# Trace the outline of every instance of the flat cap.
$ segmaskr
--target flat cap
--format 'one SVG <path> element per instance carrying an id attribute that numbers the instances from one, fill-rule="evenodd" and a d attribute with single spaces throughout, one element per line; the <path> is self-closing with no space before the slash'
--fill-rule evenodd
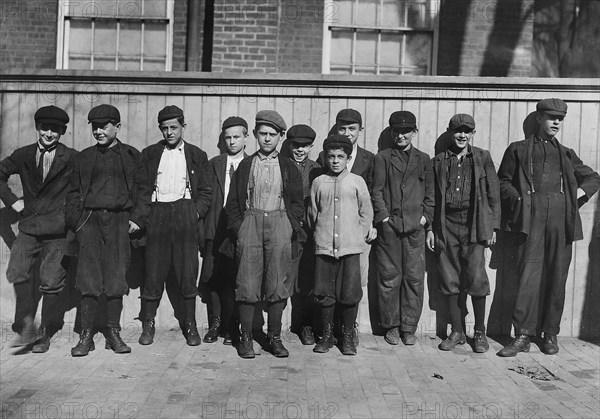
<path id="1" fill-rule="evenodd" d="M 224 131 L 229 128 L 232 127 L 237 126 L 241 126 L 245 128 L 246 130 L 248 129 L 248 125 L 246 121 L 242 118 L 238 116 L 233 116 L 225 119 L 222 124 L 222 131 Z"/>
<path id="2" fill-rule="evenodd" d="M 167 120 L 178 118 L 180 118 L 184 116 L 183 110 L 175 105 L 166 105 L 158 114 L 158 122 L 159 124 Z"/>
<path id="3" fill-rule="evenodd" d="M 472 116 L 468 114 L 460 113 L 462 114 L 455 114 L 450 120 L 449 125 L 449 129 L 454 130 L 464 126 L 471 129 L 475 129 L 475 122 Z"/>
<path id="4" fill-rule="evenodd" d="M 293 126 L 288 130 L 286 135 L 288 140 L 292 141 L 299 144 L 312 144 L 316 137 L 316 133 L 310 126 L 302 124 L 298 124 Z"/>
<path id="5" fill-rule="evenodd" d="M 337 134 L 332 134 L 326 138 L 323 144 L 323 150 L 326 151 L 329 149 L 334 149 L 341 148 L 349 155 L 352 153 L 353 145 L 350 139 L 343 135 Z"/>
<path id="6" fill-rule="evenodd" d="M 120 114 L 119 110 L 115 107 L 111 105 L 107 104 L 101 104 L 91 109 L 88 114 L 88 123 L 92 123 L 92 122 L 104 124 L 112 120 L 113 121 L 120 122 Z"/>
<path id="7" fill-rule="evenodd" d="M 336 124 L 352 124 L 357 123 L 362 127 L 362 118 L 361 113 L 353 109 L 344 109 L 338 112 L 336 116 Z"/>
<path id="8" fill-rule="evenodd" d="M 565 116 L 567 112 L 567 104 L 563 100 L 556 98 L 547 98 L 549 99 L 544 99 L 538 102 L 535 109 L 539 112 L 544 112 L 551 115 L 561 116 Z"/>
<path id="9" fill-rule="evenodd" d="M 389 125 L 394 128 L 417 128 L 416 122 L 416 118 L 414 114 L 408 111 L 396 111 L 391 114 L 389 120 Z"/>
<path id="10" fill-rule="evenodd" d="M 68 114 L 64 110 L 53 105 L 52 105 L 39 108 L 34 115 L 34 119 L 36 123 L 51 123 L 61 125 L 65 125 L 70 121 Z"/>
<path id="11" fill-rule="evenodd" d="M 280 114 L 273 110 L 262 110 L 257 113 L 255 118 L 256 126 L 261 125 L 268 125 L 280 131 L 287 131 L 287 126 L 283 118 Z"/>

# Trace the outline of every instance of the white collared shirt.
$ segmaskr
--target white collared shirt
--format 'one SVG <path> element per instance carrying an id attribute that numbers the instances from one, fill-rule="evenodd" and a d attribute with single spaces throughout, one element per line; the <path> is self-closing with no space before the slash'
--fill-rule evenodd
<path id="1" fill-rule="evenodd" d="M 157 173 L 156 185 L 152 200 L 159 202 L 173 202 L 182 199 L 191 199 L 191 196 L 188 184 L 187 169 L 184 148 L 184 141 L 182 140 L 178 146 L 172 149 L 165 146 L 160 161 Z"/>
<path id="2" fill-rule="evenodd" d="M 358 139 L 357 141 L 353 146 L 352 154 L 352 158 L 349 162 L 348 160 L 347 167 L 348 171 L 351 172 L 353 165 L 356 160 L 357 155 L 358 143 Z"/>
<path id="3" fill-rule="evenodd" d="M 56 144 L 51 151 L 46 151 L 43 155 L 44 160 L 43 161 L 43 177 L 42 181 L 45 180 L 49 172 L 55 156 L 56 152 Z M 39 163 L 39 161 L 42 155 L 42 151 L 44 148 L 38 140 L 38 146 L 36 152 L 36 168 Z"/>
<path id="4" fill-rule="evenodd" d="M 230 175 L 231 165 L 233 165 L 233 170 L 236 171 L 240 163 L 244 158 L 244 153 L 240 152 L 237 156 L 227 156 L 226 166 L 224 192 L 224 197 L 223 206 L 225 206 L 229 192 L 230 188 L 232 173 Z"/>

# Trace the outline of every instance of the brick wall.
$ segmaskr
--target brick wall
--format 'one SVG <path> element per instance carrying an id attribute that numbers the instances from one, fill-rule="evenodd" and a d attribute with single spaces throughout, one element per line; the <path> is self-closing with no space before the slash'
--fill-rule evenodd
<path id="1" fill-rule="evenodd" d="M 185 71 L 186 69 L 187 30 L 187 0 L 175 0 L 174 9 L 173 36 L 173 48 L 172 71 Z"/>
<path id="2" fill-rule="evenodd" d="M 35 70 L 45 68 L 55 68 L 56 58 L 56 47 L 58 0 L 1 0 L 0 5 L 0 70 Z"/>

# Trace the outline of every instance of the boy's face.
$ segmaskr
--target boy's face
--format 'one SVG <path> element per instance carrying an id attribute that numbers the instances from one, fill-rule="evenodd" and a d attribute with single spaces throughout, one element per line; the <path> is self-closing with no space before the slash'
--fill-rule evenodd
<path id="1" fill-rule="evenodd" d="M 274 128 L 270 126 L 266 125 L 260 125 L 255 129 L 254 134 L 258 142 L 260 151 L 264 154 L 268 155 L 275 150 L 281 138 L 281 133 Z"/>
<path id="2" fill-rule="evenodd" d="M 539 128 L 538 135 L 543 138 L 548 140 L 556 136 L 562 127 L 564 119 L 564 116 L 555 115 L 551 115 L 545 112 L 538 112 L 536 118 L 540 126 Z"/>
<path id="3" fill-rule="evenodd" d="M 393 140 L 396 146 L 400 148 L 405 148 L 409 146 L 416 135 L 417 131 L 415 128 L 397 127 L 399 128 L 392 128 L 391 131 Z"/>
<path id="4" fill-rule="evenodd" d="M 456 129 L 451 130 L 454 145 L 457 149 L 462 150 L 466 147 L 472 138 L 475 132 L 474 130 L 468 127 L 463 126 Z"/>
<path id="5" fill-rule="evenodd" d="M 246 141 L 248 134 L 244 132 L 244 127 L 240 126 L 234 126 L 226 129 L 223 134 L 224 142 L 226 149 L 227 155 L 234 156 L 238 154 L 243 151 Z"/>
<path id="6" fill-rule="evenodd" d="M 290 148 L 292 152 L 293 159 L 297 162 L 301 163 L 307 159 L 311 149 L 312 149 L 312 144 L 300 144 L 291 140 L 290 144 Z"/>
<path id="7" fill-rule="evenodd" d="M 111 122 L 103 123 L 92 122 L 92 132 L 94 137 L 100 146 L 110 146 L 114 142 L 121 127 L 121 123 L 119 122 L 115 124 Z"/>
<path id="8" fill-rule="evenodd" d="M 182 125 L 176 118 L 166 120 L 160 123 L 159 128 L 162 134 L 165 141 L 171 146 L 175 146 L 182 140 L 186 125 L 184 124 Z"/>
<path id="9" fill-rule="evenodd" d="M 57 143 L 65 129 L 65 127 L 57 124 L 41 122 L 36 124 L 36 129 L 38 133 L 38 139 L 44 148 L 48 148 L 51 147 Z"/>
<path id="10" fill-rule="evenodd" d="M 357 123 L 351 123 L 353 124 L 340 125 L 342 124 L 337 125 L 337 133 L 345 136 L 352 142 L 353 146 L 357 142 L 359 135 L 363 128 Z"/>
<path id="11" fill-rule="evenodd" d="M 347 163 L 351 160 L 351 156 L 348 156 L 343 149 L 329 149 L 326 154 L 329 169 L 332 173 L 336 174 L 340 174 L 346 169 Z"/>

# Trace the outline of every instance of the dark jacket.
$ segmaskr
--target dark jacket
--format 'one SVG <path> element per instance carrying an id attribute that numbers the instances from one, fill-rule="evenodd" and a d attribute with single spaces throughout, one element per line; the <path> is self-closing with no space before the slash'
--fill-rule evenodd
<path id="1" fill-rule="evenodd" d="M 532 181 L 530 175 L 530 162 L 535 137 L 531 136 L 525 140 L 511 143 L 505 152 L 498 172 L 502 205 L 502 230 L 529 234 L 531 223 L 531 207 Z M 582 162 L 573 150 L 562 145 L 557 141 L 560 159 L 562 178 L 562 182 L 566 203 L 565 225 L 568 242 L 579 240 L 583 238 L 582 226 L 579 209 L 600 187 L 600 175 Z M 577 188 L 582 189 L 587 194 L 577 202 Z"/>
<path id="2" fill-rule="evenodd" d="M 474 147 L 470 147 L 473 154 L 473 170 L 471 183 L 474 187 L 473 206 L 472 210 L 474 215 L 470 233 L 470 241 L 473 243 L 486 241 L 492 238 L 494 230 L 500 230 L 500 199 L 498 178 L 496 173 L 494 164 L 489 151 Z M 445 245 L 445 212 L 446 204 L 445 200 L 447 185 L 448 168 L 445 150 L 432 158 L 435 181 L 435 204 L 433 228 L 436 239 L 436 250 L 439 245 L 443 249 Z"/>
<path id="3" fill-rule="evenodd" d="M 36 156 L 38 144 L 34 143 L 16 150 L 8 157 L 0 162 L 0 198 L 8 208 L 12 206 L 19 198 L 12 192 L 7 183 L 11 175 L 19 174 L 23 190 L 24 210 L 20 213 L 19 230 L 27 234 L 39 236 L 46 235 L 66 234 L 65 215 L 65 203 L 71 170 L 69 162 L 78 152 L 60 143 L 57 145 L 54 159 L 46 178 L 42 183 L 37 173 Z"/>
<path id="4" fill-rule="evenodd" d="M 67 226 L 76 231 L 86 221 L 89 212 L 85 210 L 85 204 L 89 190 L 92 176 L 96 161 L 95 160 L 97 155 L 96 146 L 92 146 L 85 149 L 75 156 L 71 161 L 71 165 L 72 169 L 70 179 L 69 188 L 66 199 L 66 220 Z M 126 185 L 134 204 L 134 209 L 130 216 L 130 220 L 136 223 L 142 229 L 145 225 L 143 215 L 135 209 L 137 195 L 136 176 L 138 176 L 139 164 L 141 153 L 135 148 L 121 142 L 117 138 L 120 144 L 120 152 L 121 162 L 125 172 Z"/>
<path id="5" fill-rule="evenodd" d="M 359 146 L 357 148 L 356 156 L 352 156 L 354 162 L 350 172 L 361 176 L 365 181 L 370 192 L 371 191 L 372 185 L 372 173 L 373 163 L 375 155 Z M 323 174 L 327 172 L 327 166 L 324 157 L 323 152 L 321 151 L 317 160 L 317 161 L 323 168 Z"/>
<path id="6" fill-rule="evenodd" d="M 166 142 L 163 140 L 155 144 L 149 146 L 142 150 L 140 164 L 136 181 L 138 188 L 138 197 L 134 214 L 137 218 L 141 218 L 145 226 L 150 212 L 152 195 L 156 184 L 158 169 L 165 146 Z M 202 168 L 208 161 L 206 153 L 197 147 L 185 141 L 184 151 L 190 186 L 190 195 L 200 219 L 205 217 L 209 210 L 212 192 L 212 186 L 209 182 L 205 182 L 202 175 Z"/>
<path id="7" fill-rule="evenodd" d="M 404 162 L 399 158 L 394 156 L 394 148 L 385 149 L 376 155 L 374 159 L 373 174 L 372 199 L 374 210 L 374 224 L 376 225 L 386 218 L 390 217 L 388 223 L 397 234 L 413 232 L 419 228 L 422 215 L 430 226 L 433 218 L 433 177 L 430 157 L 413 146 L 410 148 L 408 164 Z"/>

